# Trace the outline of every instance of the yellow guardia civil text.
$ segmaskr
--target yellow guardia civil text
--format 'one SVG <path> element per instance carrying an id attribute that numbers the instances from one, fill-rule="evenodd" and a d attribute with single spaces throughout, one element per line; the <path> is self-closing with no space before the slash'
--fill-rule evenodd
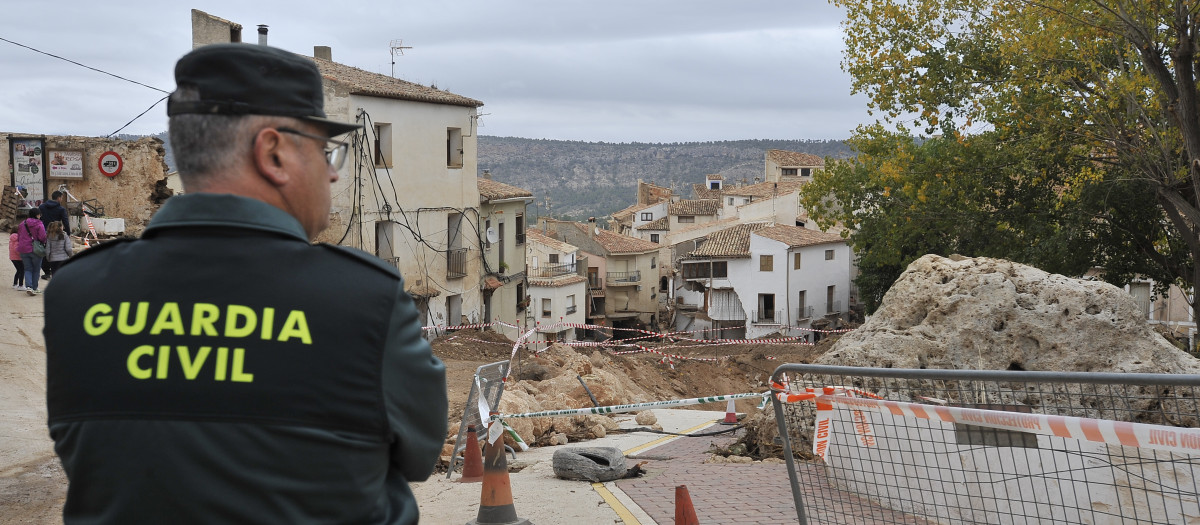
<path id="1" fill-rule="evenodd" d="M 306 314 L 301 310 L 289 310 L 286 315 L 277 315 L 276 308 L 266 307 L 258 309 L 243 305 L 219 305 L 208 303 L 195 303 L 181 307 L 180 303 L 170 302 L 154 305 L 148 302 L 120 302 L 115 307 L 107 303 L 97 303 L 88 308 L 83 319 L 83 329 L 89 336 L 99 337 L 115 329 L 117 333 L 128 336 L 169 334 L 178 336 L 244 338 L 283 342 L 292 341 L 311 346 L 312 340 Z M 245 370 L 245 347 L 202 345 L 198 346 L 138 344 L 126 356 L 126 367 L 132 378 L 139 379 L 168 379 L 171 360 L 177 361 L 187 381 L 209 377 L 206 368 L 210 370 L 214 381 L 253 382 L 254 375 Z"/>

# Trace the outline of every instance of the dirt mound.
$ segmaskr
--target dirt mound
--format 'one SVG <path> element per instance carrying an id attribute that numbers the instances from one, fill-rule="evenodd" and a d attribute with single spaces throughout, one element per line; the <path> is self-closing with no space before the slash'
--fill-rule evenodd
<path id="1" fill-rule="evenodd" d="M 771 373 L 783 362 L 812 362 L 830 347 L 830 339 L 816 346 L 789 344 L 741 344 L 733 345 L 662 343 L 643 343 L 653 351 L 621 355 L 615 353 L 633 348 L 579 348 L 556 344 L 536 355 L 522 349 L 512 364 L 511 377 L 501 401 L 500 411 L 509 414 L 592 407 L 592 395 L 600 406 L 646 402 L 737 393 L 766 391 Z M 514 418 L 507 421 L 530 444 L 545 445 L 596 438 L 617 428 L 616 422 L 607 416 L 587 415 L 574 417 Z M 513 342 L 496 333 L 463 330 L 433 341 L 434 353 L 444 359 L 451 370 L 503 359 L 511 350 Z M 470 375 L 463 373 L 458 393 L 452 378 L 450 424 L 447 443 L 453 444 L 469 388 Z M 738 412 L 757 413 L 757 399 L 743 399 L 736 403 Z M 724 406 L 698 405 L 690 408 L 720 411 Z"/>
<path id="2" fill-rule="evenodd" d="M 495 332 L 470 329 L 465 329 L 452 332 L 434 339 L 431 343 L 435 355 L 444 360 L 480 361 L 493 362 L 511 357 L 513 341 L 501 334 Z"/>

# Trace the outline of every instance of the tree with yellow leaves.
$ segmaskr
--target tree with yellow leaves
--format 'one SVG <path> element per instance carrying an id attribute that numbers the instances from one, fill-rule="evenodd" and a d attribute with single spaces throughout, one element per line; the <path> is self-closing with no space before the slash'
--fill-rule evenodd
<path id="1" fill-rule="evenodd" d="M 858 128 L 851 141 L 859 158 L 825 171 L 804 192 L 804 203 L 821 224 L 841 222 L 855 229 L 851 239 L 864 273 L 859 285 L 869 306 L 910 261 L 926 253 L 1003 257 L 1062 273 L 1079 275 L 1092 266 L 1103 268 L 1105 279 L 1119 285 L 1138 275 L 1193 290 L 1200 277 L 1196 261 L 1200 253 L 1200 108 L 1196 51 L 1200 48 L 1200 3 L 1180 1 L 1066 0 L 1028 1 L 992 0 L 831 0 L 846 10 L 844 69 L 852 74 L 854 90 L 868 95 L 871 109 L 896 130 L 886 130 L 882 124 Z"/>

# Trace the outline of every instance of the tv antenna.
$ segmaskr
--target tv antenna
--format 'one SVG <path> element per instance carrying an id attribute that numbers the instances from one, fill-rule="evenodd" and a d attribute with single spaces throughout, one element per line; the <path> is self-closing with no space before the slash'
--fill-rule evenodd
<path id="1" fill-rule="evenodd" d="M 396 56 L 404 56 L 404 49 L 412 49 L 412 46 L 404 46 L 402 40 L 403 39 L 394 39 L 389 42 L 390 53 L 392 57 L 391 64 L 391 76 L 395 79 L 395 74 L 394 69 Z"/>

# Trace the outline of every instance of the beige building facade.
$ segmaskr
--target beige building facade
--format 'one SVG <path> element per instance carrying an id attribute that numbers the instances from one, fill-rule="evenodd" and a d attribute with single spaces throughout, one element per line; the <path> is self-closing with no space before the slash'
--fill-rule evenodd
<path id="1" fill-rule="evenodd" d="M 489 317 L 503 316 L 504 312 L 489 312 L 485 294 L 491 284 L 484 246 L 485 222 L 477 180 L 477 111 L 484 103 L 474 99 L 334 62 L 332 48 L 314 45 L 312 58 L 324 78 L 325 110 L 329 118 L 364 125 L 364 130 L 341 138 L 351 143 L 351 157 L 332 189 L 331 226 L 317 240 L 362 249 L 394 264 L 403 276 L 409 293 L 417 300 L 424 325 L 444 327 L 487 322 Z M 193 10 L 193 45 L 237 41 L 241 34 L 238 24 Z"/>

